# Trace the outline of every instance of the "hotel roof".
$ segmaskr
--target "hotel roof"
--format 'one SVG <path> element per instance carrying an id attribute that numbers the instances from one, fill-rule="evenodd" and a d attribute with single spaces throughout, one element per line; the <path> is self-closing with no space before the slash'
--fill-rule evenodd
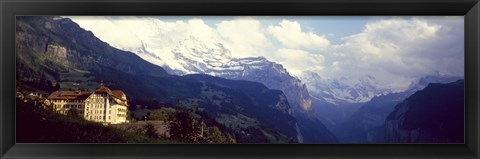
<path id="1" fill-rule="evenodd" d="M 99 94 L 105 93 L 115 97 L 121 100 L 118 104 L 125 105 L 127 105 L 125 101 L 122 100 L 122 96 L 126 94 L 123 91 L 119 90 L 111 90 L 107 87 L 102 84 L 97 90 L 91 91 L 83 91 L 79 90 L 71 91 L 56 91 L 52 93 L 47 97 L 48 99 L 65 100 L 83 100 L 87 99 L 90 95 L 94 93 Z"/>
<path id="2" fill-rule="evenodd" d="M 56 91 L 50 94 L 47 98 L 50 99 L 61 99 L 78 100 L 84 100 L 94 92 L 92 91 L 82 91 L 76 90 L 78 91 Z"/>

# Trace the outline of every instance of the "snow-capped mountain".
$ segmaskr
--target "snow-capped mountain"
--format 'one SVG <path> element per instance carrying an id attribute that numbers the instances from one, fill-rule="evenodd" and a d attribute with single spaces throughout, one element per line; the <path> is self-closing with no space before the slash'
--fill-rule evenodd
<path id="1" fill-rule="evenodd" d="M 311 111 L 311 100 L 306 87 L 300 80 L 290 75 L 286 69 L 280 64 L 270 61 L 263 57 L 258 57 L 236 58 L 232 56 L 229 50 L 224 47 L 221 43 L 209 43 L 192 36 L 189 36 L 178 42 L 169 52 L 164 52 L 160 54 L 151 53 L 147 51 L 148 46 L 131 50 L 143 58 L 151 62 L 161 66 L 171 74 L 181 75 L 192 74 L 208 74 L 214 76 L 230 79 L 235 79 L 259 82 L 272 89 L 282 90 L 286 96 L 290 104 L 296 109 Z"/>
<path id="2" fill-rule="evenodd" d="M 315 72 L 308 71 L 304 71 L 299 78 L 304 81 L 309 89 L 310 94 L 314 97 L 329 103 L 335 104 L 336 105 L 340 103 L 361 103 L 370 101 L 374 97 L 379 95 L 383 95 L 393 92 L 387 89 L 382 89 L 378 86 L 378 82 L 376 81 L 375 77 L 368 75 L 362 77 L 358 79 L 349 79 L 345 78 L 333 79 L 327 79 L 323 78 Z"/>
<path id="3" fill-rule="evenodd" d="M 214 76 L 218 76 L 226 71 L 229 72 L 233 71 L 236 72 L 240 71 L 243 68 L 239 67 L 230 67 L 235 64 L 232 60 L 231 54 L 221 43 L 217 43 L 209 45 L 205 43 L 194 37 L 189 37 L 179 42 L 171 51 L 173 56 L 173 60 L 166 61 L 167 63 L 167 67 L 169 67 L 173 70 L 175 74 L 189 74 L 200 73 L 209 74 Z"/>

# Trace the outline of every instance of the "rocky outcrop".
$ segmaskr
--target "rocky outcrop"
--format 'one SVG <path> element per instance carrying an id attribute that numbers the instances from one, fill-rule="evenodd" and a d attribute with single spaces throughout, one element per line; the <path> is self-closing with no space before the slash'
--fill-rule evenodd
<path id="1" fill-rule="evenodd" d="M 51 60 L 59 63 L 66 66 L 71 65 L 69 64 L 68 55 L 73 56 L 67 52 L 71 51 L 64 47 L 59 45 L 53 44 L 48 44 L 45 53 L 50 60 L 51 58 Z"/>
<path id="2" fill-rule="evenodd" d="M 263 84 L 272 89 L 277 89 L 283 91 L 287 98 L 289 102 L 293 107 L 299 111 L 305 111 L 310 112 L 312 109 L 311 105 L 312 103 L 306 87 L 300 80 L 290 75 L 287 71 L 282 65 L 269 61 L 262 57 L 254 58 L 242 59 L 235 59 L 240 63 L 246 67 L 235 77 L 230 77 L 233 79 L 237 79 L 251 81 L 259 82 Z M 258 64 L 254 65 L 252 64 L 248 65 L 248 62 L 244 62 L 252 60 L 256 60 Z"/>

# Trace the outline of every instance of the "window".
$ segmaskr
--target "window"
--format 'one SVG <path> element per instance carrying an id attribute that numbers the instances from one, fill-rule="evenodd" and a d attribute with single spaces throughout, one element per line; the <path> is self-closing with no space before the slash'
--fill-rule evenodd
<path id="1" fill-rule="evenodd" d="M 109 115 L 108 117 L 109 121 L 111 118 Z"/>
<path id="2" fill-rule="evenodd" d="M 111 114 L 111 110 L 109 110 L 109 114 Z"/>

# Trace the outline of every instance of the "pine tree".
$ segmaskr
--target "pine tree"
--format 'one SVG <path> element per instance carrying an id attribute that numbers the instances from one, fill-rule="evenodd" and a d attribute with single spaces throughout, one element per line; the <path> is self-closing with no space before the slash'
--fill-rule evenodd
<path id="1" fill-rule="evenodd" d="M 227 135 L 226 141 L 227 140 L 226 142 L 229 143 L 236 143 L 236 140 L 234 136 L 229 133 Z"/>
<path id="2" fill-rule="evenodd" d="M 226 139 L 225 138 L 222 134 L 222 133 L 218 127 L 209 127 L 208 132 L 209 133 L 208 138 L 211 143 L 225 143 Z"/>
<path id="3" fill-rule="evenodd" d="M 149 123 L 145 126 L 145 131 L 147 136 L 154 138 L 158 138 L 156 137 L 158 136 L 154 127 L 153 124 Z"/>
<path id="4" fill-rule="evenodd" d="M 54 87 L 54 90 L 52 91 L 59 91 L 60 90 L 60 86 L 58 81 Z"/>
<path id="5" fill-rule="evenodd" d="M 168 126 L 171 138 L 182 141 L 187 142 L 195 142 L 195 138 L 199 132 L 200 126 L 197 121 L 193 119 L 193 118 L 189 112 L 182 110 L 180 110 L 175 113 L 169 116 L 169 122 Z"/>

